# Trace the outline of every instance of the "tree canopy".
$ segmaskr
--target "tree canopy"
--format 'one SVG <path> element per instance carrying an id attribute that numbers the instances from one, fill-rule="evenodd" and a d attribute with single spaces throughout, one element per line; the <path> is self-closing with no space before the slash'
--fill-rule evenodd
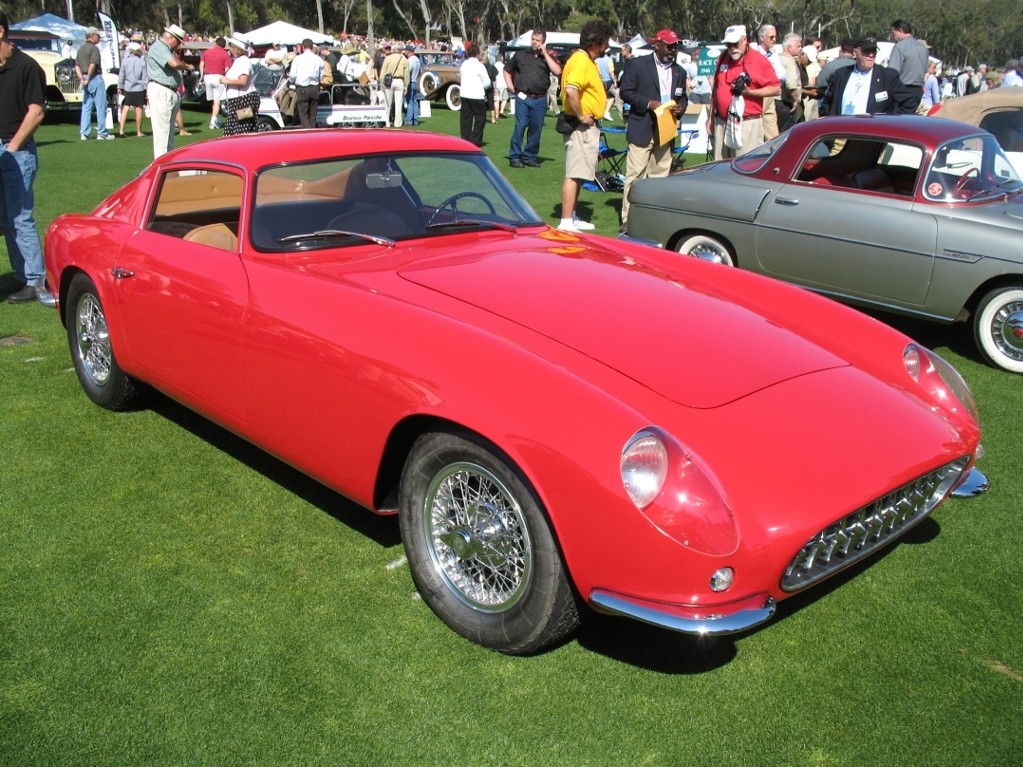
<path id="1" fill-rule="evenodd" d="M 249 29 L 278 19 L 336 35 L 342 31 L 403 39 L 435 39 L 456 36 L 488 43 L 510 39 L 533 27 L 576 32 L 588 18 L 607 19 L 623 39 L 667 27 L 692 40 L 718 40 L 727 26 L 743 22 L 752 31 L 765 22 L 774 24 L 781 32 L 796 31 L 807 37 L 821 36 L 830 48 L 845 38 L 869 34 L 888 40 L 891 21 L 903 18 L 913 26 L 915 35 L 929 44 L 933 55 L 952 67 L 982 62 L 1002 66 L 1008 58 L 1019 56 L 1023 17 L 1006 13 L 1004 1 L 974 0 L 968 3 L 951 3 L 944 0 L 707 0 L 699 3 L 674 0 L 536 0 L 521 5 L 508 0 L 250 0 L 109 0 L 5 0 L 4 7 L 13 22 L 47 11 L 67 18 L 69 1 L 73 4 L 75 21 L 85 24 L 94 23 L 96 10 L 106 10 L 121 27 L 155 29 L 173 20 L 196 34 L 212 34 Z"/>

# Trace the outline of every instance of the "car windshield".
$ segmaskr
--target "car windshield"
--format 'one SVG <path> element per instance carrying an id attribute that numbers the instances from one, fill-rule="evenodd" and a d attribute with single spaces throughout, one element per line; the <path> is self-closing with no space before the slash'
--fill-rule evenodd
<path id="1" fill-rule="evenodd" d="M 449 235 L 470 230 L 503 230 L 542 225 L 542 220 L 503 177 L 484 154 L 439 152 L 435 153 L 380 154 L 266 167 L 258 173 L 250 226 L 252 244 L 262 251 L 291 251 L 364 245 L 370 242 L 389 245 L 401 240 Z"/>
<path id="2" fill-rule="evenodd" d="M 1023 185 L 1017 172 L 992 135 L 982 134 L 949 141 L 939 147 L 932 157 L 924 187 L 924 192 L 927 199 L 947 201 L 979 200 L 1019 190 Z"/>

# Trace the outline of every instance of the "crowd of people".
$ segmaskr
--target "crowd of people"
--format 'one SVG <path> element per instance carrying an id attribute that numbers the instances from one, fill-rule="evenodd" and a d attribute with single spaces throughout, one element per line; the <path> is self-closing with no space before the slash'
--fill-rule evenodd
<path id="1" fill-rule="evenodd" d="M 844 40 L 837 58 L 825 56 L 823 40 L 789 32 L 779 41 L 776 27 L 764 23 L 752 38 L 744 25 L 729 25 L 722 38 L 725 48 L 709 77 L 701 75 L 674 30 L 662 29 L 647 41 L 653 55 L 635 57 L 629 44 L 622 46 L 616 61 L 608 54 L 612 28 L 604 21 L 591 21 L 581 29 L 579 47 L 563 61 L 547 46 L 545 30 L 533 29 L 529 48 L 494 57 L 474 41 L 451 52 L 445 44 L 427 48 L 417 41 L 382 40 L 372 47 L 365 38 L 342 33 L 337 45 L 316 44 L 309 38 L 290 48 L 275 40 L 259 58 L 245 38 L 238 35 L 199 39 L 172 23 L 159 34 L 130 30 L 124 32 L 117 88 L 121 98 L 117 135 L 123 137 L 132 110 L 136 136 L 143 136 L 144 107 L 150 119 L 154 159 L 173 149 L 175 134 L 187 135 L 180 113 L 185 75 L 197 69 L 181 53 L 190 47 L 203 49 L 197 68 L 211 106 L 210 128 L 231 135 L 255 131 L 260 98 L 253 84 L 254 63 L 284 71 L 284 91 L 291 90 L 293 114 L 302 127 L 315 127 L 320 90 L 335 83 L 374 84 L 386 110 L 385 127 L 420 124 L 421 52 L 450 53 L 460 68 L 460 137 L 482 147 L 486 124 L 507 116 L 515 117 L 507 154 L 511 169 L 541 167 L 540 144 L 546 116 L 554 112 L 565 147 L 565 172 L 561 193 L 561 231 L 585 231 L 595 228 L 575 214 L 580 188 L 595 178 L 600 148 L 600 122 L 609 120 L 615 107 L 624 121 L 628 147 L 621 218 L 623 232 L 628 224 L 628 189 L 639 179 L 667 176 L 680 118 L 689 103 L 708 105 L 707 134 L 715 159 L 737 157 L 799 122 L 832 115 L 925 113 L 943 100 L 999 87 L 1023 87 L 1020 60 L 1010 60 L 1001 72 L 983 64 L 942 75 L 908 22 L 896 19 L 889 30 L 894 44 L 886 64 L 877 64 L 878 44 L 873 37 Z M 8 18 L 0 13 L 0 176 L 0 220 L 14 274 L 0 289 L 11 303 L 54 302 L 44 285 L 41 247 L 33 216 L 32 188 L 38 162 L 33 135 L 43 116 L 45 79 L 41 69 L 7 40 Z M 90 139 L 94 114 L 97 140 L 113 139 L 106 126 L 107 99 L 101 71 L 100 30 L 90 26 L 73 59 L 83 90 L 80 139 Z"/>

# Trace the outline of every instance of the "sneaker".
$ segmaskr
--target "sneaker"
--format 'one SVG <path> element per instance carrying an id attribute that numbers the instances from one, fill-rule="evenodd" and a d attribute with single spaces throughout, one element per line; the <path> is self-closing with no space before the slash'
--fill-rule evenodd
<path id="1" fill-rule="evenodd" d="M 590 231 L 595 230 L 595 225 L 589 222 L 584 221 L 577 218 L 573 218 L 573 223 L 576 229 L 580 231 Z"/>
<path id="2" fill-rule="evenodd" d="M 111 140 L 115 140 L 115 136 L 108 134 L 97 135 L 97 140 L 106 141 Z"/>
<path id="3" fill-rule="evenodd" d="M 80 134 L 80 140 L 85 141 L 89 139 L 89 136 L 85 134 Z"/>
<path id="4" fill-rule="evenodd" d="M 565 223 L 560 223 L 557 229 L 560 231 L 579 233 L 582 231 L 574 225 Z"/>

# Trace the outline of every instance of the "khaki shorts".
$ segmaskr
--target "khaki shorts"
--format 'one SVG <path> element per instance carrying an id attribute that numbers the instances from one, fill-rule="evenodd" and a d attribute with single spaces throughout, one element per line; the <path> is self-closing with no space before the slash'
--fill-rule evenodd
<path id="1" fill-rule="evenodd" d="M 594 125 L 574 131 L 565 137 L 566 157 L 566 177 L 581 180 L 594 180 L 598 158 L 600 130 L 598 126 Z"/>

